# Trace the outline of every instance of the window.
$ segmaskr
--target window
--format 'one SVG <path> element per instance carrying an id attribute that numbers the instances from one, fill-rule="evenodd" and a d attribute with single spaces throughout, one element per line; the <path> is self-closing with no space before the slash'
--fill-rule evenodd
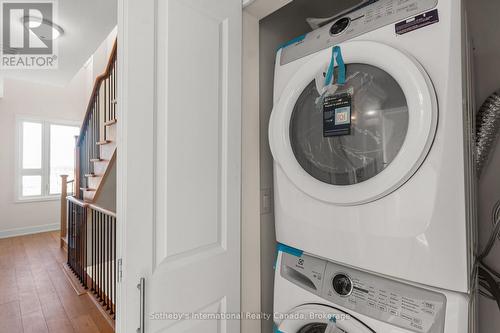
<path id="1" fill-rule="evenodd" d="M 61 180 L 60 175 L 67 174 L 71 180 L 74 175 L 74 156 L 75 138 L 79 133 L 79 127 L 75 124 L 62 121 L 50 121 L 19 118 L 17 126 L 19 144 L 18 145 L 18 163 L 16 192 L 18 200 L 37 200 L 55 198 L 61 193 Z"/>

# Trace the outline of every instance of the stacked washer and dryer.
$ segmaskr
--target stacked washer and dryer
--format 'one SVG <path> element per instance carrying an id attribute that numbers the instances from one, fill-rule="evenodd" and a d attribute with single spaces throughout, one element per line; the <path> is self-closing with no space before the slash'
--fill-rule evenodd
<path id="1" fill-rule="evenodd" d="M 270 119 L 269 136 L 274 162 L 275 212 L 278 247 L 275 281 L 275 331 L 284 333 L 365 332 L 390 333 L 456 333 L 475 332 L 475 295 L 474 260 L 476 242 L 475 191 L 473 124 L 470 54 L 463 0 L 377 0 L 289 43 L 277 52 L 274 89 L 274 108 Z M 340 49 L 345 67 L 336 69 L 335 76 L 345 69 L 345 83 L 338 87 L 349 94 L 349 107 L 325 110 L 320 101 L 334 46 Z M 324 128 L 341 125 L 344 130 L 333 135 Z"/>

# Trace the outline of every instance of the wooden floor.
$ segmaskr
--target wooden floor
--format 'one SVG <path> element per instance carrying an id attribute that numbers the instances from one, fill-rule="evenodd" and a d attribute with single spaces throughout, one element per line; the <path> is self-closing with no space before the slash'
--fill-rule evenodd
<path id="1" fill-rule="evenodd" d="M 67 333 L 76 332 L 113 332 L 113 330 L 92 302 L 87 294 L 78 296 L 70 284 L 61 267 L 66 260 L 66 252 L 59 248 L 58 232 L 52 232 L 11 238 L 0 239 L 0 333 L 35 332 Z"/>

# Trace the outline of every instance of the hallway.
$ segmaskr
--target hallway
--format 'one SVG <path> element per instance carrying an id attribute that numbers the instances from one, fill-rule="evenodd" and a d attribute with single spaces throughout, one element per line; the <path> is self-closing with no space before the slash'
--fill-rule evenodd
<path id="1" fill-rule="evenodd" d="M 32 235 L 0 239 L 0 333 L 36 332 L 65 333 L 77 332 L 88 333 L 106 333 L 114 331 L 103 316 L 95 306 L 87 294 L 78 296 L 62 270 L 62 263 L 66 262 L 66 252 L 59 248 L 59 232 L 49 232 Z"/>

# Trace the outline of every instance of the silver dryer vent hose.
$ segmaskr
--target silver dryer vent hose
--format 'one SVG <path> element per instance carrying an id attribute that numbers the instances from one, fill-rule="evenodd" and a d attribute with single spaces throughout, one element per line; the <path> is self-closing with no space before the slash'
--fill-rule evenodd
<path id="1" fill-rule="evenodd" d="M 500 91 L 497 91 L 488 97 L 479 110 L 476 117 L 476 124 L 477 128 L 476 135 L 476 152 L 477 156 L 476 163 L 477 175 L 480 176 L 481 172 L 488 161 L 490 153 L 496 142 L 499 134 L 500 126 Z"/>

